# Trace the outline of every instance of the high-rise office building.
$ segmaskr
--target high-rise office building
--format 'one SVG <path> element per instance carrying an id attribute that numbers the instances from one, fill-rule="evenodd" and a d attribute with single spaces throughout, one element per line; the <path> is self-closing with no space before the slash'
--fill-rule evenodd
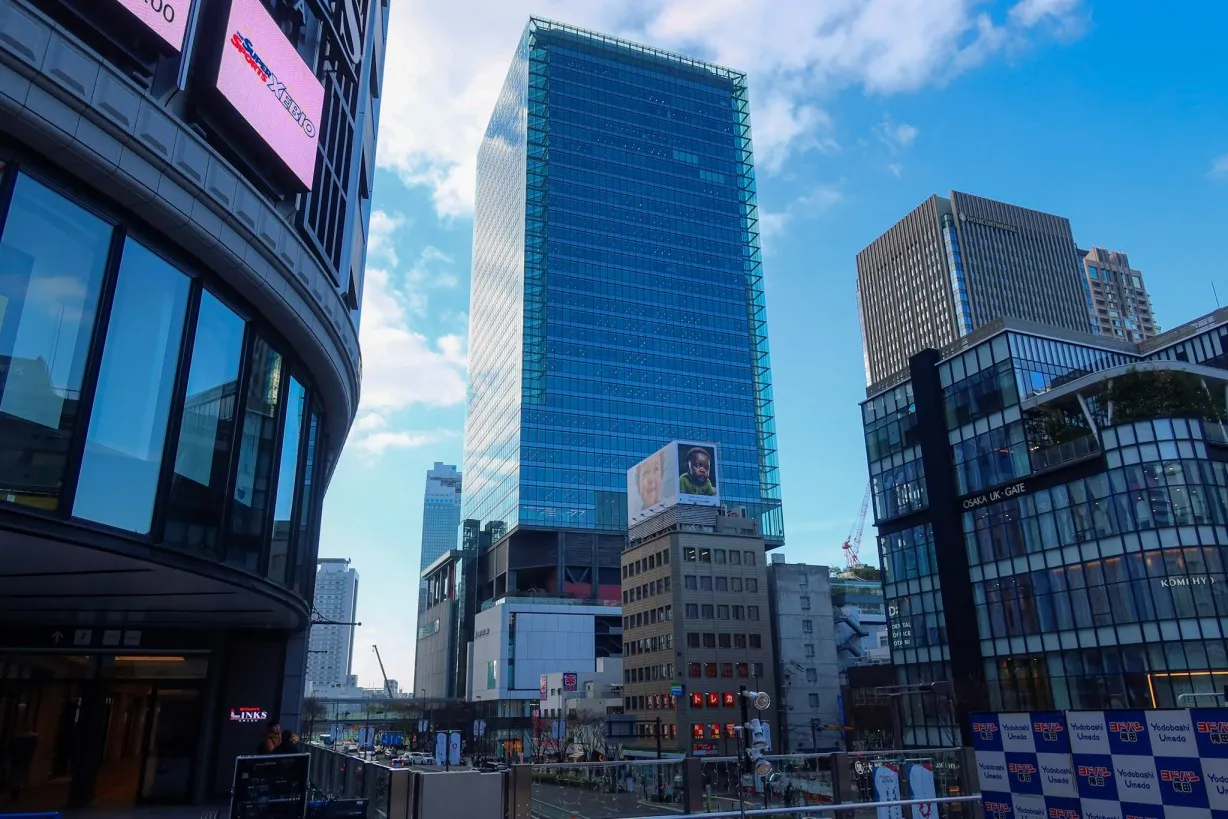
<path id="1" fill-rule="evenodd" d="M 520 595 L 619 600 L 619 560 L 626 523 L 626 469 L 673 438 L 718 442 L 725 465 L 722 494 L 758 520 L 769 545 L 783 540 L 762 271 L 745 74 L 535 17 L 525 30 L 479 151 L 470 332 L 470 381 L 466 430 L 464 518 L 506 525 L 498 558 L 482 565 L 478 592 L 484 600 Z M 534 691 L 538 680 L 523 680 L 526 691 Z"/>
<path id="2" fill-rule="evenodd" d="M 998 318 L 1008 316 L 1081 332 L 1090 332 L 1093 306 L 1068 219 L 952 190 L 948 198 L 932 196 L 858 254 L 858 296 L 867 382 L 872 386 L 906 369 L 911 356 L 923 349 L 945 346 Z"/>
<path id="3" fill-rule="evenodd" d="M 314 604 L 318 622 L 311 627 L 306 677 L 313 691 L 317 693 L 330 687 L 345 686 L 351 673 L 357 609 L 359 577 L 357 570 L 350 567 L 350 560 L 346 558 L 321 558 L 318 563 Z"/>
<path id="4" fill-rule="evenodd" d="M 1155 320 L 1150 298 L 1145 286 L 1141 271 L 1131 268 L 1126 253 L 1111 251 L 1092 246 L 1091 250 L 1077 251 L 1092 299 L 1092 314 L 1093 322 L 1101 334 L 1131 341 L 1142 341 L 1159 334 L 1161 330 Z"/>
<path id="5" fill-rule="evenodd" d="M 134 807 L 212 803 L 232 792 L 235 755 L 250 753 L 263 734 L 259 711 L 304 734 L 300 720 L 323 499 L 357 410 L 361 370 L 358 327 L 375 165 L 389 0 L 321 0 L 309 3 L 262 0 L 0 0 L 0 567 L 0 738 L 5 813 L 56 815 L 102 807 L 124 814 Z"/>
<path id="6" fill-rule="evenodd" d="M 459 531 L 462 490 L 462 478 L 455 466 L 436 462 L 433 467 L 428 470 L 424 495 L 420 569 L 424 570 L 446 552 L 456 548 Z"/>

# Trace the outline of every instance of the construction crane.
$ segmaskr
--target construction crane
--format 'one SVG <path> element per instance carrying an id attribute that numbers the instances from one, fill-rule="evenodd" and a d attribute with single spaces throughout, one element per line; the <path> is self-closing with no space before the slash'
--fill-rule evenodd
<path id="1" fill-rule="evenodd" d="M 860 508 L 849 535 L 844 542 L 842 548 L 845 554 L 846 565 L 848 569 L 853 569 L 863 565 L 859 559 L 859 550 L 870 498 L 871 487 L 869 482 L 867 482 Z"/>
<path id="2" fill-rule="evenodd" d="M 391 685 L 386 675 L 386 673 L 379 650 L 377 645 L 372 645 L 380 667 L 386 693 L 389 698 L 395 697 L 394 696 Z"/>

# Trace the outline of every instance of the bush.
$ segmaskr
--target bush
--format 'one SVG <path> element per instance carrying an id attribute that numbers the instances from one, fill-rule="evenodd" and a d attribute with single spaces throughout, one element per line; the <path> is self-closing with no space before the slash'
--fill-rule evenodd
<path id="1" fill-rule="evenodd" d="M 1132 370 L 1108 380 L 1104 386 L 1105 404 L 1111 403 L 1111 423 L 1115 425 L 1157 418 L 1194 418 L 1221 422 L 1226 419 L 1221 400 L 1212 396 L 1198 376 L 1185 372 L 1169 370 L 1149 371 Z"/>

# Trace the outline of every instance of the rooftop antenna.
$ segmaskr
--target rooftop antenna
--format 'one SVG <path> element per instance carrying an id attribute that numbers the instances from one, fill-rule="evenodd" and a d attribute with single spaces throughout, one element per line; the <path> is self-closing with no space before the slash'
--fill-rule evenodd
<path id="1" fill-rule="evenodd" d="M 1220 305 L 1216 288 L 1214 283 L 1212 280 L 1211 285 L 1218 310 Z"/>

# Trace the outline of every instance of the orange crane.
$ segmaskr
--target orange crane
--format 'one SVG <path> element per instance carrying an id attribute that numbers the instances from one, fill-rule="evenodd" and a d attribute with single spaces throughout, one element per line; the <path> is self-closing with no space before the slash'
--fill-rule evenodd
<path id="1" fill-rule="evenodd" d="M 871 489 L 869 481 L 867 483 L 860 508 L 849 535 L 844 542 L 842 548 L 845 554 L 847 568 L 852 569 L 863 565 L 859 558 L 859 552 L 865 520 L 867 515 Z"/>

